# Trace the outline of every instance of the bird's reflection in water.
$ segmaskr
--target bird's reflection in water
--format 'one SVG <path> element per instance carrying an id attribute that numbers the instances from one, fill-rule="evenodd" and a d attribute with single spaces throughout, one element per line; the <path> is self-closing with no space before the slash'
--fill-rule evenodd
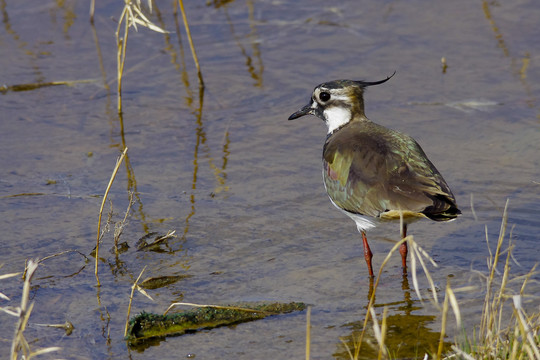
<path id="1" fill-rule="evenodd" d="M 410 359 L 423 358 L 426 353 L 431 354 L 436 353 L 440 338 L 440 332 L 433 329 L 438 328 L 436 315 L 426 315 L 420 301 L 412 299 L 407 276 L 403 276 L 402 284 L 403 300 L 381 304 L 375 303 L 374 307 L 380 324 L 382 320 L 383 309 L 387 306 L 389 315 L 385 318 L 387 328 L 385 340 L 385 345 L 391 358 Z M 353 354 L 360 345 L 359 359 L 373 359 L 378 357 L 379 346 L 374 335 L 372 319 L 368 323 L 362 345 L 357 344 L 364 322 L 364 318 L 342 325 L 351 329 L 350 335 L 343 337 L 337 346 L 337 350 L 334 354 L 334 359 L 351 359 L 349 352 Z M 372 293 L 373 285 L 371 282 L 368 297 L 368 303 Z M 450 344 L 445 342 L 445 349 L 449 348 Z"/>

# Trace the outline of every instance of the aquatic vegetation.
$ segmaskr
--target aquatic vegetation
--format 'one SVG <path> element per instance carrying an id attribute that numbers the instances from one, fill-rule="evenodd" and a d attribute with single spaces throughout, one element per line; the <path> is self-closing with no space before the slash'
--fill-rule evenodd
<path id="1" fill-rule="evenodd" d="M 281 303 L 261 304 L 243 303 L 225 306 L 207 305 L 203 305 L 191 310 L 174 314 L 163 314 L 165 315 L 147 313 L 143 312 L 130 320 L 126 338 L 131 346 L 139 344 L 142 340 L 155 337 L 176 336 L 203 329 L 211 329 L 216 327 L 236 324 L 244 322 L 262 319 L 269 316 L 288 313 L 295 311 L 301 311 L 305 309 L 306 305 L 302 303 L 293 302 L 289 303 Z"/>

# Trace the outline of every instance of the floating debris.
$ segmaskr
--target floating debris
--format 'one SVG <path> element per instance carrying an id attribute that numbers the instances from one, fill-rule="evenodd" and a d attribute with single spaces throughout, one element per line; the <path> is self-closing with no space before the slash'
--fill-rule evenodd
<path id="1" fill-rule="evenodd" d="M 147 234 L 138 240 L 136 244 L 137 251 L 161 251 L 160 246 L 163 244 L 167 245 L 167 240 L 176 237 L 175 233 L 176 230 L 172 231 L 168 231 L 167 234 L 163 235 L 157 232 L 152 232 Z"/>
<path id="2" fill-rule="evenodd" d="M 193 276 L 191 275 L 178 275 L 174 276 L 165 276 L 153 277 L 147 278 L 138 284 L 143 288 L 152 290 L 153 289 L 161 288 L 171 284 L 175 283 L 180 280 L 190 278 Z"/>
<path id="3" fill-rule="evenodd" d="M 69 321 L 67 321 L 63 324 L 36 324 L 34 325 L 41 326 L 42 326 L 54 328 L 59 328 L 64 330 L 66 335 L 69 336 L 73 333 L 74 328 L 73 324 Z"/>
<path id="4" fill-rule="evenodd" d="M 18 84 L 12 85 L 0 85 L 0 93 L 5 94 L 8 92 L 17 92 L 30 91 L 40 89 L 45 87 L 60 86 L 72 86 L 79 83 L 93 83 L 97 80 L 88 79 L 86 80 L 64 81 L 56 81 L 43 83 L 37 82 L 39 83 Z"/>

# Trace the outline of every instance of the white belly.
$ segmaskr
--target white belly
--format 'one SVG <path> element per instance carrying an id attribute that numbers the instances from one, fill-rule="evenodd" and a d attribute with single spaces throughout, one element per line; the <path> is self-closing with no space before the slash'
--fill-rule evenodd
<path id="1" fill-rule="evenodd" d="M 334 202 L 331 198 L 329 198 L 333 205 L 339 210 L 343 213 L 350 217 L 351 219 L 355 221 L 358 231 L 361 232 L 366 231 L 373 228 L 377 226 L 378 222 L 379 222 L 377 218 L 375 218 L 368 216 L 352 213 L 349 212 L 342 209 L 337 205 Z"/>

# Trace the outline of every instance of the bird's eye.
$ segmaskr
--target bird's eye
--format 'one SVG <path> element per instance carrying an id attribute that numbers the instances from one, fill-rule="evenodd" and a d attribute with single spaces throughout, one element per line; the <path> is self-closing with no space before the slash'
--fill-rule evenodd
<path id="1" fill-rule="evenodd" d="M 330 98 L 331 97 L 329 93 L 327 92 L 321 92 L 319 95 L 320 100 L 324 102 L 328 101 Z"/>

